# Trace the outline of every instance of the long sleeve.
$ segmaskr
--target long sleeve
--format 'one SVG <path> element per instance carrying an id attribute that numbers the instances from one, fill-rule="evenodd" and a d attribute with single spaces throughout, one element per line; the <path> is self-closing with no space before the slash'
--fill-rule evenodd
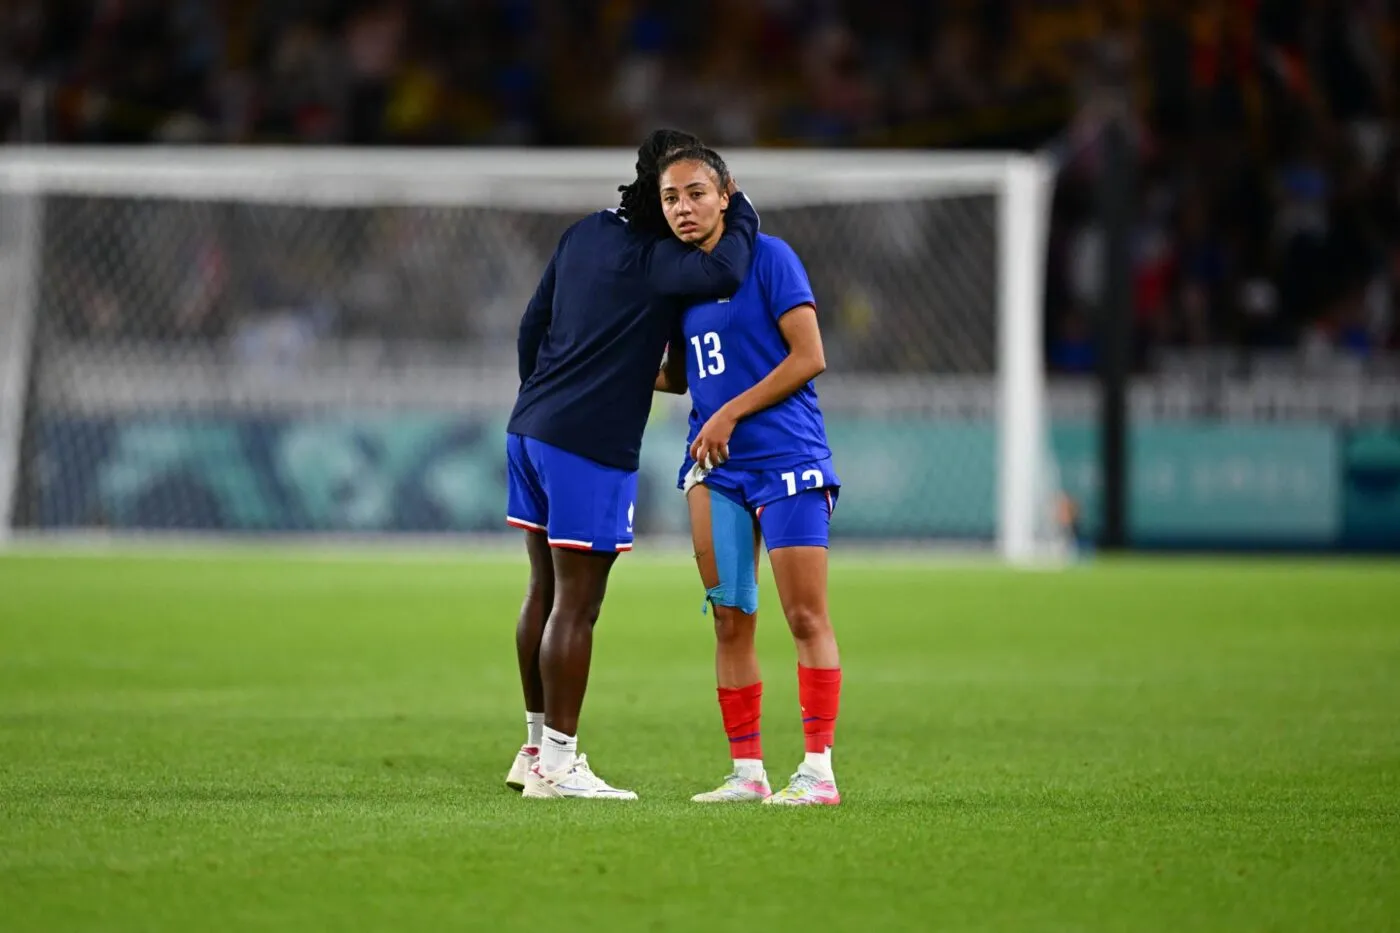
<path id="1" fill-rule="evenodd" d="M 725 217 L 725 231 L 712 251 L 708 253 L 670 237 L 657 241 L 651 248 L 647 258 L 647 276 L 652 287 L 662 295 L 709 300 L 732 296 L 742 284 L 749 270 L 759 225 L 758 215 L 743 193 L 736 193 L 731 198 Z"/>
<path id="2" fill-rule="evenodd" d="M 522 384 L 528 380 L 535 370 L 540 347 L 551 323 L 556 274 L 555 269 L 555 258 L 551 257 L 539 285 L 528 303 L 520 324 L 517 343 L 520 379 Z"/>

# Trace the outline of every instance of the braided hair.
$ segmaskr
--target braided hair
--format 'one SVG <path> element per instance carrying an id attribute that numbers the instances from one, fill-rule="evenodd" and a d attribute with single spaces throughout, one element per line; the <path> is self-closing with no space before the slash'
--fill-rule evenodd
<path id="1" fill-rule="evenodd" d="M 634 229 L 659 237 L 670 235 L 670 230 L 661 209 L 658 191 L 661 161 L 674 151 L 691 151 L 703 145 L 699 138 L 683 131 L 668 129 L 652 130 L 637 150 L 636 179 L 630 184 L 617 188 L 621 194 L 619 215 L 625 218 Z"/>

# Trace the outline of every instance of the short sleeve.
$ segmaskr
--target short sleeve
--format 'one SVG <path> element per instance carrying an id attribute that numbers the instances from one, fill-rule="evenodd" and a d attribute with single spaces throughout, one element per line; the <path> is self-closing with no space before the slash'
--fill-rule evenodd
<path id="1" fill-rule="evenodd" d="M 789 245 L 781 240 L 769 238 L 764 241 L 762 269 L 765 301 L 771 316 L 776 321 L 792 309 L 805 304 L 815 305 L 815 300 L 807 274 L 801 261 Z"/>

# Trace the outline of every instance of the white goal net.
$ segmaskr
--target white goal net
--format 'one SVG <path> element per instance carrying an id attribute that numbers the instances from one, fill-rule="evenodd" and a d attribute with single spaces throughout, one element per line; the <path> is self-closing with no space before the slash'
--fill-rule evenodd
<path id="1" fill-rule="evenodd" d="M 563 228 L 586 211 L 616 205 L 616 186 L 630 180 L 633 153 L 622 151 L 349 152 L 351 151 L 148 150 L 14 151 L 0 156 L 0 528 L 24 532 L 377 533 L 504 532 L 504 424 L 517 387 L 514 342 L 517 321 Z M 1041 366 L 1040 307 L 1049 178 L 1040 162 L 1021 156 L 738 151 L 727 155 L 738 179 L 760 208 L 763 231 L 787 239 L 807 266 L 819 304 L 829 368 L 817 385 L 845 492 L 833 534 L 841 539 L 995 542 L 1009 559 L 1030 560 L 1057 547 Z M 684 510 L 673 485 L 683 446 L 685 403 L 662 396 L 647 431 L 638 505 L 638 534 L 683 532 Z"/>

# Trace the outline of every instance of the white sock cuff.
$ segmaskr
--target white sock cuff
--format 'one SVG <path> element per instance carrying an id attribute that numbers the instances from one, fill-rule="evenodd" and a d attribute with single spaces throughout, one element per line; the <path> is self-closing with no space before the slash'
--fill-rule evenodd
<path id="1" fill-rule="evenodd" d="M 540 749 L 541 765 L 544 771 L 551 773 L 558 771 L 569 765 L 575 756 L 577 748 L 577 737 L 568 735 L 545 726 L 543 730 L 543 738 Z"/>
<path id="2" fill-rule="evenodd" d="M 746 778 L 752 777 L 756 778 L 764 774 L 764 767 L 761 759 L 733 759 L 733 765 L 735 773 Z"/>
<path id="3" fill-rule="evenodd" d="M 526 719 L 527 733 L 526 746 L 538 748 L 541 743 L 545 717 L 543 712 L 535 712 L 527 711 L 525 715 Z"/>
<path id="4" fill-rule="evenodd" d="M 822 779 L 833 780 L 833 774 L 831 753 L 833 749 L 829 746 L 822 752 L 806 752 L 804 759 L 804 765 L 813 773 Z"/>

